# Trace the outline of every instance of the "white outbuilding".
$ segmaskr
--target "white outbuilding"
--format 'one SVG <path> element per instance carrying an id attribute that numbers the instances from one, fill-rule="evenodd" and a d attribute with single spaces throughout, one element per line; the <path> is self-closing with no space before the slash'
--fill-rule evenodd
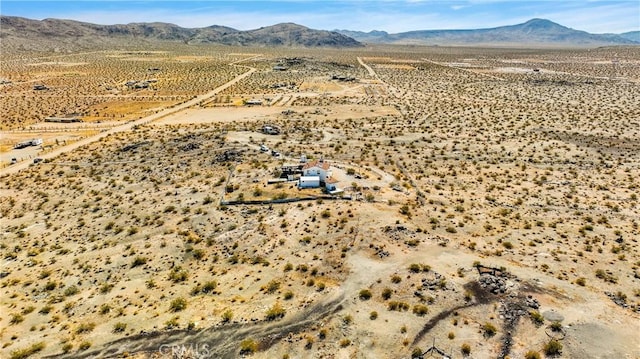
<path id="1" fill-rule="evenodd" d="M 301 188 L 316 188 L 320 187 L 320 177 L 318 176 L 301 176 L 299 179 L 298 183 L 298 187 Z"/>

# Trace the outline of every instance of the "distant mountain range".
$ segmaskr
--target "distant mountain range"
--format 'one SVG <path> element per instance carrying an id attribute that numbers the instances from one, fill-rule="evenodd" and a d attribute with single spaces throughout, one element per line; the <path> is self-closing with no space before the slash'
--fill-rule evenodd
<path id="1" fill-rule="evenodd" d="M 252 30 L 242 31 L 228 27 L 216 25 L 202 28 L 183 28 L 174 24 L 162 23 L 134 23 L 119 25 L 100 25 L 70 20 L 51 19 L 37 20 L 8 16 L 0 16 L 0 37 L 3 49 L 14 48 L 29 50 L 49 50 L 53 49 L 64 50 L 129 45 L 134 46 L 156 41 L 169 41 L 190 44 L 217 44 L 241 46 L 280 46 L 303 47 L 362 47 L 361 43 L 351 38 L 336 32 L 312 29 L 292 23 L 284 23 Z"/>
<path id="2" fill-rule="evenodd" d="M 252 30 L 242 31 L 228 27 L 215 25 L 201 28 L 184 28 L 170 23 L 136 23 L 112 25 L 100 25 L 70 20 L 53 19 L 35 20 L 10 16 L 0 16 L 0 39 L 4 51 L 17 50 L 45 51 L 56 50 L 61 51 L 98 48 L 139 47 L 157 42 L 176 42 L 188 44 L 216 44 L 242 46 L 334 47 L 339 48 L 365 46 L 361 43 L 382 44 L 448 45 L 529 46 L 580 46 L 587 47 L 613 45 L 640 45 L 640 31 L 617 34 L 593 34 L 568 28 L 548 20 L 534 19 L 522 24 L 485 29 L 467 30 L 422 30 L 391 34 L 384 31 L 363 32 L 344 30 L 328 31 L 312 29 L 292 23 L 284 23 Z"/>
<path id="3" fill-rule="evenodd" d="M 336 31 L 364 43 L 395 44 L 438 45 L 530 45 L 565 46 L 592 46 L 615 45 L 629 45 L 640 44 L 640 32 L 633 32 L 622 34 L 593 34 L 583 31 L 575 30 L 544 19 L 533 19 L 522 24 L 484 29 L 460 30 L 421 30 L 392 34 L 382 31 L 361 32 L 357 31 L 341 30 Z"/>
<path id="4" fill-rule="evenodd" d="M 633 32 L 628 32 L 620 34 L 620 36 L 626 39 L 634 41 L 640 43 L 640 31 L 631 31 Z"/>

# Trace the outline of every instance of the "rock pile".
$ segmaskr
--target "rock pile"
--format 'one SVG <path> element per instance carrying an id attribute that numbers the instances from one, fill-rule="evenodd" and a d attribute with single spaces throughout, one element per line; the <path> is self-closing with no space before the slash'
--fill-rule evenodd
<path id="1" fill-rule="evenodd" d="M 613 293 L 609 292 L 605 292 L 606 295 L 617 305 L 623 308 L 628 308 L 627 300 L 626 296 Z"/>
<path id="2" fill-rule="evenodd" d="M 447 283 L 445 277 L 440 274 L 436 272 L 431 272 L 432 274 L 431 278 L 422 278 L 422 287 L 425 289 L 432 290 L 432 291 L 440 289 L 447 289 L 446 286 Z"/>
<path id="3" fill-rule="evenodd" d="M 529 294 L 525 300 L 525 304 L 529 307 L 533 309 L 539 309 L 540 305 L 537 299 L 534 298 L 530 295 Z"/>
<path id="4" fill-rule="evenodd" d="M 375 254 L 381 258 L 381 259 L 386 257 L 390 256 L 390 253 L 388 251 L 384 250 L 384 247 L 383 246 L 379 246 L 374 244 L 370 244 L 369 247 L 374 250 L 375 250 Z"/>
<path id="5" fill-rule="evenodd" d="M 491 275 L 481 275 L 479 281 L 481 286 L 489 291 L 494 294 L 501 294 L 506 292 L 507 288 L 506 280 L 504 278 L 498 277 Z"/>

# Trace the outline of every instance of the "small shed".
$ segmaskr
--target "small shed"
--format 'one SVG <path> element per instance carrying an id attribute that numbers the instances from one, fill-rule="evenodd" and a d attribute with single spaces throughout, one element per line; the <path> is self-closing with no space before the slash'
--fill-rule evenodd
<path id="1" fill-rule="evenodd" d="M 327 178 L 325 181 L 325 187 L 328 192 L 336 191 L 337 189 L 337 185 L 338 181 L 333 178 Z"/>
<path id="2" fill-rule="evenodd" d="M 299 178 L 298 187 L 301 188 L 316 188 L 320 187 L 320 177 L 318 176 L 302 176 Z"/>

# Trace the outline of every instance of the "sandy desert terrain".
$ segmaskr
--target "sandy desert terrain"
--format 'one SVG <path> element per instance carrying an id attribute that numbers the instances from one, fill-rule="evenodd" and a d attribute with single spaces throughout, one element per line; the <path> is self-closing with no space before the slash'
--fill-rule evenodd
<path id="1" fill-rule="evenodd" d="M 379 46 L 347 50 L 281 49 L 174 45 L 151 51 L 103 51 L 28 58 L 2 54 L 0 100 L 3 116 L 1 133 L 0 242 L 0 357 L 273 358 L 511 358 L 639 358 L 640 304 L 639 206 L 640 154 L 640 47 L 615 47 L 584 50 L 545 50 Z M 268 183 L 281 175 L 283 165 L 298 165 L 301 157 L 329 162 L 340 192 L 332 196 L 317 189 L 298 189 L 295 181 Z M 15 142 L 42 137 L 43 145 L 14 150 Z M 50 117 L 81 116 L 79 123 L 44 122 Z M 264 134 L 264 125 L 280 129 L 278 134 Z"/>

